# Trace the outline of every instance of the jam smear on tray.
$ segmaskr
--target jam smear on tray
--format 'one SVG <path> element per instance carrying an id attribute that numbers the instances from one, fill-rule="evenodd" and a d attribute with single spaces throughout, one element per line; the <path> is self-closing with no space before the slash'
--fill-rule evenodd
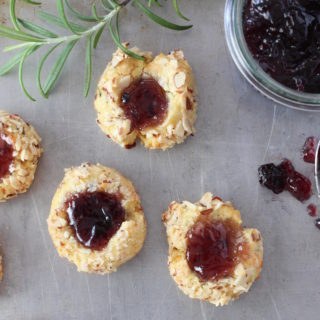
<path id="1" fill-rule="evenodd" d="M 314 137 L 308 137 L 306 140 L 302 150 L 303 156 L 303 158 L 305 162 L 314 164 L 315 162 L 316 151 L 317 143 L 318 143 L 316 138 Z"/>
<path id="2" fill-rule="evenodd" d="M 310 180 L 295 170 L 292 164 L 289 160 L 285 159 L 277 166 L 272 163 L 263 165 L 259 167 L 258 171 L 259 175 L 259 182 L 263 185 L 277 194 L 281 193 L 285 190 L 290 192 L 297 200 L 303 201 L 307 200 L 311 197 L 312 193 L 311 189 L 312 185 Z"/>
<path id="3" fill-rule="evenodd" d="M 241 258 L 241 254 L 244 250 L 245 243 L 241 243 L 242 230 L 237 223 L 230 219 L 222 221 L 222 220 L 213 221 L 207 217 L 201 217 L 188 232 L 187 237 L 187 248 L 186 257 L 189 267 L 193 271 L 204 281 L 211 281 L 221 279 L 231 275 L 235 267 Z"/>
<path id="4" fill-rule="evenodd" d="M 70 199 L 66 201 L 66 208 L 69 220 L 69 224 L 72 228 L 78 241 L 85 246 L 94 250 L 101 250 L 106 246 L 113 235 L 117 232 L 125 218 L 125 212 L 117 196 L 104 192 L 97 192 L 85 192 L 75 195 Z"/>
<path id="5" fill-rule="evenodd" d="M 318 210 L 316 205 L 312 203 L 307 206 L 307 210 L 308 214 L 312 217 L 317 217 L 318 215 Z"/>
<path id="6" fill-rule="evenodd" d="M 13 160 L 13 146 L 7 142 L 5 137 L 0 131 L 0 179 L 4 177 L 10 173 L 9 169 L 11 164 Z"/>
<path id="7" fill-rule="evenodd" d="M 316 0 L 246 0 L 243 13 L 243 30 L 245 39 L 249 49 L 254 59 L 258 62 L 262 69 L 278 82 L 292 89 L 309 93 L 320 93 L 320 2 Z"/>
<path id="8" fill-rule="evenodd" d="M 165 91 L 158 83 L 155 79 L 149 78 L 151 79 L 140 79 L 134 82 L 125 89 L 123 91 L 121 95 L 121 107 L 124 111 L 126 116 L 131 122 L 131 124 L 134 129 L 141 130 L 148 127 L 152 127 L 161 124 L 164 120 L 167 114 L 168 104 Z"/>

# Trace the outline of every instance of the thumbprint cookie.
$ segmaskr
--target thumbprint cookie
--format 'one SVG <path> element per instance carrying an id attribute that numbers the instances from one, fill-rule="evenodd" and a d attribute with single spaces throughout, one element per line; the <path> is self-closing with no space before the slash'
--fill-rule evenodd
<path id="1" fill-rule="evenodd" d="M 187 137 L 195 132 L 194 123 L 196 119 L 197 105 L 196 99 L 197 93 L 195 82 L 191 67 L 180 50 L 173 51 L 167 55 L 161 53 L 152 60 L 151 52 L 141 52 L 137 47 L 131 50 L 144 57 L 143 61 L 132 58 L 119 49 L 113 54 L 113 58 L 107 66 L 99 81 L 95 99 L 95 108 L 97 112 L 97 122 L 104 133 L 114 141 L 123 147 L 128 148 L 135 146 L 136 139 L 140 138 L 145 147 L 152 149 L 167 149 L 172 147 L 176 144 L 182 143 Z"/>
<path id="2" fill-rule="evenodd" d="M 19 194 L 27 191 L 33 181 L 39 158 L 41 155 L 43 150 L 40 146 L 41 139 L 32 126 L 21 119 L 18 115 L 11 114 L 0 110 L 0 203 Z"/>
<path id="3" fill-rule="evenodd" d="M 207 301 L 217 306 L 222 306 L 237 298 L 243 293 L 248 291 L 252 284 L 259 276 L 263 261 L 263 247 L 261 233 L 255 229 L 243 228 L 240 213 L 230 203 L 224 202 L 218 197 L 213 197 L 211 193 L 206 193 L 198 203 L 193 204 L 186 201 L 180 203 L 172 202 L 167 210 L 163 215 L 163 221 L 166 227 L 169 247 L 169 253 L 168 264 L 171 275 L 178 286 L 189 297 Z"/>
<path id="4" fill-rule="evenodd" d="M 122 264 L 134 257 L 142 248 L 146 234 L 146 223 L 140 200 L 131 182 L 114 169 L 104 167 L 99 164 L 95 165 L 86 163 L 78 167 L 67 169 L 64 177 L 53 198 L 49 217 L 47 221 L 49 232 L 60 256 L 66 258 L 77 266 L 78 271 L 102 274 L 114 272 Z"/>

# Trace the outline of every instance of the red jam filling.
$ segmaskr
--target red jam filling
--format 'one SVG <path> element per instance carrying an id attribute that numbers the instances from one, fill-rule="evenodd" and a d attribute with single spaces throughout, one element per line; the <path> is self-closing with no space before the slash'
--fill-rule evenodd
<path id="1" fill-rule="evenodd" d="M 204 281 L 211 281 L 220 279 L 231 275 L 237 264 L 240 261 L 242 252 L 243 252 L 245 243 L 241 243 L 242 230 L 237 223 L 230 219 L 223 221 L 213 221 L 206 217 L 201 217 L 188 232 L 187 237 L 187 248 L 186 257 L 189 267 L 193 271 Z"/>
<path id="2" fill-rule="evenodd" d="M 277 194 L 281 193 L 285 190 L 289 191 L 294 197 L 300 201 L 304 201 L 309 199 L 312 194 L 312 185 L 310 180 L 295 170 L 292 164 L 289 160 L 286 159 L 277 166 L 272 163 L 263 165 L 259 167 L 258 171 L 259 175 L 259 182 L 263 185 Z"/>
<path id="3" fill-rule="evenodd" d="M 0 133 L 0 179 L 4 177 L 10 173 L 9 168 L 10 170 L 10 166 L 13 160 L 13 146 L 7 142 L 4 135 Z"/>
<path id="4" fill-rule="evenodd" d="M 84 192 L 76 195 L 66 201 L 66 208 L 69 220 L 69 225 L 71 226 L 78 241 L 86 247 L 96 250 L 101 250 L 106 246 L 113 235 L 117 232 L 125 218 L 125 212 L 119 200 L 115 195 L 103 192 Z"/>
<path id="5" fill-rule="evenodd" d="M 154 79 L 150 78 L 151 79 L 141 79 L 134 82 L 124 90 L 121 95 L 121 107 L 124 111 L 126 117 L 130 120 L 133 129 L 141 130 L 145 128 L 159 125 L 163 122 L 167 113 L 168 104 L 165 91 Z"/>
<path id="6" fill-rule="evenodd" d="M 244 5 L 243 14 L 243 31 L 246 42 L 253 57 L 259 64 L 264 71 L 281 84 L 298 91 L 302 91 L 310 93 L 320 93 L 320 2 L 316 0 L 246 0 Z"/>

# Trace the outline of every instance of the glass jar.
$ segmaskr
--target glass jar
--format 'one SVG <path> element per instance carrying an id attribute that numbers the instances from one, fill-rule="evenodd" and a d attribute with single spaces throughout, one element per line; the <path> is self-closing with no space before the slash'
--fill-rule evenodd
<path id="1" fill-rule="evenodd" d="M 242 16 L 245 0 L 226 0 L 225 13 L 224 19 L 227 44 L 232 57 L 236 65 L 245 78 L 258 90 L 264 95 L 280 104 L 300 110 L 313 111 L 320 111 L 320 94 L 306 93 L 297 91 L 289 88 L 272 79 L 259 65 L 257 61 L 253 58 L 247 46 L 243 33 Z"/>

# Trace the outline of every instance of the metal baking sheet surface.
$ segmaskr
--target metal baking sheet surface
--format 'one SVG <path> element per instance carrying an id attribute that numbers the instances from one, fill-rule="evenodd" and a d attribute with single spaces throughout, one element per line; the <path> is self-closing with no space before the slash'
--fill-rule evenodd
<path id="1" fill-rule="evenodd" d="M 16 70 L 0 80 L 0 108 L 19 114 L 33 125 L 41 136 L 45 152 L 41 158 L 34 182 L 27 193 L 0 205 L 0 240 L 4 266 L 4 276 L 0 286 L 0 320 L 52 320 L 56 319 L 77 320 L 113 319 L 180 320 L 192 319 L 215 320 L 268 320 L 319 319 L 320 289 L 320 269 L 319 232 L 306 212 L 306 206 L 287 194 L 276 196 L 271 192 L 260 187 L 257 177 L 257 166 L 270 161 L 279 162 L 283 156 L 288 157 L 303 174 L 313 179 L 313 166 L 302 161 L 300 151 L 306 137 L 320 133 L 320 114 L 295 111 L 275 104 L 259 94 L 240 76 L 227 52 L 223 26 L 224 0 L 180 1 L 184 13 L 191 18 L 194 25 L 192 30 L 180 33 L 163 29 L 131 9 L 122 17 L 121 32 L 122 39 L 156 54 L 178 48 L 182 49 L 193 68 L 199 88 L 199 110 L 196 125 L 197 133 L 183 144 L 168 151 L 149 151 L 140 146 L 128 151 L 108 140 L 96 124 L 93 101 L 96 84 L 115 48 L 106 31 L 98 48 L 94 53 L 92 86 L 88 98 L 83 98 L 84 59 L 85 43 L 77 44 L 82 48 L 72 52 L 60 79 L 49 99 L 45 101 L 37 92 L 35 81 L 35 69 L 44 51 L 40 51 L 29 58 L 25 68 L 24 79 L 27 87 L 37 98 L 35 104 L 27 100 L 20 90 Z M 48 234 L 46 221 L 54 193 L 64 174 L 64 168 L 81 164 L 86 161 L 97 162 L 117 169 L 132 180 L 141 198 L 148 225 L 147 237 L 142 251 L 136 258 L 119 268 L 118 272 L 107 276 L 78 273 L 74 265 L 59 257 Z M 230 201 L 241 211 L 244 225 L 260 229 L 264 238 L 265 258 L 261 277 L 253 286 L 250 292 L 228 306 L 219 309 L 208 303 L 190 299 L 181 292 L 170 277 L 167 266 L 167 241 L 161 215 L 172 200 L 198 201 L 206 190 Z M 18 7 L 18 16 L 33 18 L 36 10 L 24 4 Z M 8 24 L 8 1 L 0 1 L 0 22 Z M 55 1 L 44 1 L 43 7 L 53 12 L 55 8 Z M 176 20 L 168 1 L 166 17 Z M 89 1 L 78 1 L 78 9 L 86 9 Z M 12 42 L 0 38 L 1 48 Z M 1 65 L 9 55 L 0 52 Z"/>

